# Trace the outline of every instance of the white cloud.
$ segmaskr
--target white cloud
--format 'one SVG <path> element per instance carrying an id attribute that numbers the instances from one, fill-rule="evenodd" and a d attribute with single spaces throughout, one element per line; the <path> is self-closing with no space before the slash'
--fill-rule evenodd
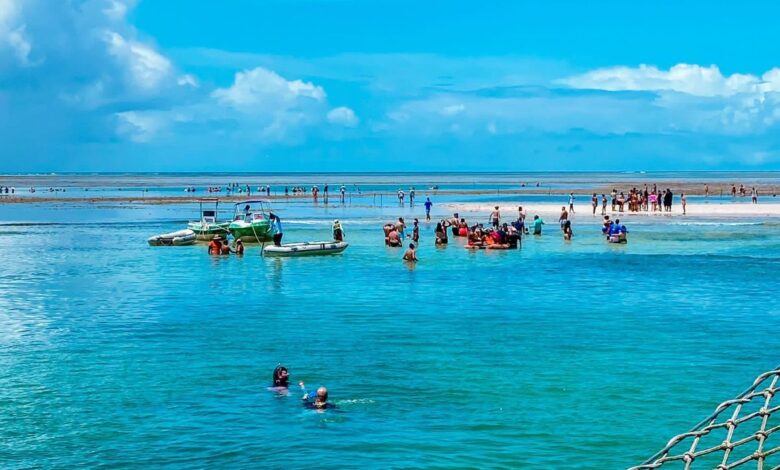
<path id="1" fill-rule="evenodd" d="M 326 94 L 322 88 L 311 83 L 298 80 L 289 81 L 274 72 L 261 67 L 237 73 L 235 77 L 233 85 L 227 88 L 219 88 L 212 92 L 212 96 L 222 104 L 246 111 L 257 112 L 266 112 L 281 109 L 288 109 L 296 107 L 302 103 L 308 101 L 321 102 L 325 100 Z"/>
<path id="2" fill-rule="evenodd" d="M 643 64 L 635 68 L 622 66 L 597 69 L 583 74 L 559 80 L 558 83 L 574 88 L 613 91 L 673 91 L 702 97 L 727 96 L 749 93 L 776 92 L 780 90 L 780 69 L 774 68 L 766 72 L 760 77 L 749 74 L 733 74 L 725 77 L 716 65 L 705 66 L 681 63 L 674 66 L 667 70 L 662 70 L 657 67 Z"/>
<path id="3" fill-rule="evenodd" d="M 347 107 L 338 107 L 329 111 L 326 116 L 328 121 L 334 124 L 338 124 L 347 127 L 354 127 L 360 122 L 353 110 Z"/>
<path id="4" fill-rule="evenodd" d="M 117 127 L 117 134 L 128 137 L 132 141 L 138 143 L 145 143 L 151 141 L 161 130 L 167 126 L 169 122 L 167 118 L 160 113 L 154 112 L 145 112 L 129 111 L 115 114 L 118 120 Z"/>
<path id="5" fill-rule="evenodd" d="M 29 38 L 25 35 L 26 26 L 23 20 L 22 15 L 21 3 L 13 0 L 0 0 L 0 55 L 3 48 L 10 50 L 18 64 L 25 66 L 30 65 L 29 57 L 32 47 Z"/>
<path id="6" fill-rule="evenodd" d="M 115 21 L 119 21 L 124 20 L 127 14 L 128 10 L 132 7 L 135 2 L 131 2 L 115 0 L 108 0 L 107 4 L 102 10 L 105 15 L 110 19 Z"/>
<path id="7" fill-rule="evenodd" d="M 109 47 L 109 53 L 127 67 L 128 79 L 132 86 L 142 90 L 156 90 L 162 82 L 171 76 L 172 65 L 169 60 L 148 46 L 133 40 L 127 40 L 120 34 L 109 30 L 104 37 Z"/>
<path id="8" fill-rule="evenodd" d="M 197 88 L 199 85 L 198 81 L 196 77 L 190 74 L 186 74 L 178 77 L 177 84 L 181 86 L 188 86 L 192 87 Z"/>

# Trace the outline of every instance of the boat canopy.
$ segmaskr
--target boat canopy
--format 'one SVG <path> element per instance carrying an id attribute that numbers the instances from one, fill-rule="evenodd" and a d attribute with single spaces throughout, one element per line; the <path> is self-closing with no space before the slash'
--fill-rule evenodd
<path id="1" fill-rule="evenodd" d="M 235 203 L 235 207 L 242 205 L 259 203 L 264 204 L 270 204 L 271 202 L 270 200 L 266 199 L 257 199 L 255 200 L 246 200 Z"/>

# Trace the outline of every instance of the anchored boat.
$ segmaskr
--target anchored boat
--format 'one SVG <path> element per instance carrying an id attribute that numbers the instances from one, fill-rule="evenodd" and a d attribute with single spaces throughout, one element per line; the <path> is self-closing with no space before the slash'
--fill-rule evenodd
<path id="1" fill-rule="evenodd" d="M 247 200 L 236 203 L 234 213 L 233 221 L 229 224 L 228 229 L 235 239 L 240 239 L 244 242 L 259 242 L 270 241 L 272 237 L 268 215 L 270 207 L 270 201 L 266 200 Z"/>
<path id="2" fill-rule="evenodd" d="M 264 248 L 263 253 L 266 256 L 275 256 L 279 257 L 292 256 L 304 256 L 327 255 L 338 254 L 342 252 L 348 247 L 348 243 L 344 241 L 332 241 L 320 241 L 282 244 L 281 246 L 269 245 Z"/>
<path id="3" fill-rule="evenodd" d="M 196 235 L 194 231 L 187 229 L 178 231 L 154 236 L 149 238 L 148 241 L 149 245 L 154 246 L 181 246 L 194 244 L 196 240 Z"/>
<path id="4" fill-rule="evenodd" d="M 196 235 L 197 240 L 208 241 L 212 240 L 217 235 L 225 237 L 229 232 L 228 228 L 231 222 L 230 221 L 218 222 L 218 212 L 219 198 L 204 198 L 199 200 L 199 207 L 200 221 L 188 222 L 188 229 L 192 230 Z M 203 209 L 204 204 L 211 204 L 215 204 L 213 209 Z"/>

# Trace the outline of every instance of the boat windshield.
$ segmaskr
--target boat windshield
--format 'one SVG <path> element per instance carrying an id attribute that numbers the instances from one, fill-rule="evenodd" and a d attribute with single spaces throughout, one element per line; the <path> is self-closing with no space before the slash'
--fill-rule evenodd
<path id="1" fill-rule="evenodd" d="M 267 217 L 267 212 L 268 206 L 266 202 L 262 201 L 247 201 L 235 204 L 235 213 L 234 220 L 243 220 L 248 223 L 265 220 Z"/>

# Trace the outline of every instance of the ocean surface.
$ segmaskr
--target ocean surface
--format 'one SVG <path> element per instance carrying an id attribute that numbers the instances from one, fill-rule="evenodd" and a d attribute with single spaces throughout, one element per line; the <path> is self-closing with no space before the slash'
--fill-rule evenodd
<path id="1" fill-rule="evenodd" d="M 122 204 L 0 204 L 0 468 L 540 468 L 620 469 L 639 463 L 749 385 L 758 374 L 780 364 L 780 307 L 776 300 L 780 259 L 780 220 L 771 218 L 627 217 L 631 243 L 619 246 L 603 243 L 597 217 L 574 215 L 574 241 L 565 243 L 552 219 L 541 237 L 526 237 L 518 251 L 470 252 L 457 239 L 441 249 L 433 245 L 433 224 L 421 224 L 420 260 L 414 267 L 401 261 L 402 251 L 383 246 L 382 224 L 399 216 L 424 218 L 422 206 L 313 204 L 308 198 L 274 203 L 284 223 L 286 242 L 329 238 L 332 219 L 342 220 L 350 246 L 341 256 L 288 259 L 262 258 L 257 246 L 249 246 L 244 256 L 212 257 L 204 247 L 148 247 L 148 236 L 179 229 L 197 214 L 197 204 L 155 206 Z M 266 390 L 278 362 L 289 367 L 293 383 L 303 380 L 309 390 L 325 384 L 337 409 L 319 413 L 303 408 L 297 386 L 286 395 Z M 451 212 L 436 200 L 434 220 Z M 512 198 L 501 204 L 533 204 Z"/>

